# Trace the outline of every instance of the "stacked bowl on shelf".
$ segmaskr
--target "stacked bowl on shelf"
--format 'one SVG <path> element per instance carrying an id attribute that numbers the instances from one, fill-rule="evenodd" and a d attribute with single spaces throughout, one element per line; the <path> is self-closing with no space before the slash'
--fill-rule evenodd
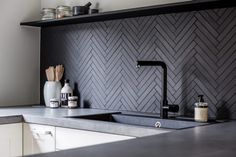
<path id="1" fill-rule="evenodd" d="M 91 9 L 90 11 L 90 6 L 93 4 L 89 2 L 86 5 L 82 6 L 73 6 L 72 8 L 69 6 L 64 6 L 62 5 L 57 7 L 56 9 L 52 8 L 43 8 L 42 11 L 42 20 L 46 20 L 59 19 L 67 17 L 74 16 L 83 15 L 91 13 L 92 14 L 97 13 L 100 11 L 97 9 Z"/>
<path id="2" fill-rule="evenodd" d="M 41 15 L 42 13 L 42 20 L 49 20 L 57 18 L 56 17 L 56 9 L 52 8 L 43 8 L 42 11 Z"/>

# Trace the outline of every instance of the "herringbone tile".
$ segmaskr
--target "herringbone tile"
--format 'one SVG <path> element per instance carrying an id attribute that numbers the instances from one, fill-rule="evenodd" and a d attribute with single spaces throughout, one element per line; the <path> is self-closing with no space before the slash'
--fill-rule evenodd
<path id="1" fill-rule="evenodd" d="M 205 99 L 209 104 L 209 113 L 211 117 L 224 116 L 229 116 L 236 119 L 236 76 L 236 8 L 220 9 L 192 12 L 143 17 L 84 24 L 42 29 L 41 66 L 41 90 L 45 80 L 44 70 L 47 66 L 60 63 L 65 65 L 66 68 L 65 77 L 71 79 L 72 83 L 77 83 L 81 98 L 81 105 L 85 101 L 90 104 L 92 108 L 98 108 L 116 110 L 125 110 L 152 113 L 159 113 L 162 94 L 162 69 L 157 67 L 146 67 L 136 68 L 136 60 L 162 60 L 168 65 L 168 99 L 169 103 L 180 104 L 180 114 L 187 115 L 193 115 L 193 106 L 197 99 L 197 94 L 205 94 Z"/>

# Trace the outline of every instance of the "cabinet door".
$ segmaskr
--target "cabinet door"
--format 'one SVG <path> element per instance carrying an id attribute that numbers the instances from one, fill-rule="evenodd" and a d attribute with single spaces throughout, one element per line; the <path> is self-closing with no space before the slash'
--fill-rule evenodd
<path id="1" fill-rule="evenodd" d="M 81 147 L 94 145 L 112 142 L 126 140 L 136 138 L 134 137 L 118 135 L 103 133 L 88 131 L 81 130 L 71 129 L 56 127 L 56 150 L 63 150 L 68 149 Z"/>
<path id="2" fill-rule="evenodd" d="M 16 123 L 18 124 L 12 124 L 0 125 L 0 156 L 5 157 L 9 157 L 22 156 L 22 124 L 20 123 Z"/>
<path id="3" fill-rule="evenodd" d="M 55 127 L 51 126 L 39 125 L 35 124 L 31 124 L 25 123 L 24 126 L 24 155 L 38 154 L 41 153 L 51 152 L 55 151 Z"/>

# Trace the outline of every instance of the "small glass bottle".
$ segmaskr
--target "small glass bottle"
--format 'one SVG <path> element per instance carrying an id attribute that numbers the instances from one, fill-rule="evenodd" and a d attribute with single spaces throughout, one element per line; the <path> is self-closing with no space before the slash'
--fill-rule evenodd
<path id="1" fill-rule="evenodd" d="M 70 6 L 58 6 L 56 9 L 56 15 L 57 19 L 62 19 L 60 18 L 68 17 L 72 16 L 72 11 Z"/>
<path id="2" fill-rule="evenodd" d="M 68 97 L 73 96 L 73 91 L 69 84 L 69 80 L 65 80 L 65 84 L 63 88 L 61 90 L 61 107 L 68 107 Z"/>

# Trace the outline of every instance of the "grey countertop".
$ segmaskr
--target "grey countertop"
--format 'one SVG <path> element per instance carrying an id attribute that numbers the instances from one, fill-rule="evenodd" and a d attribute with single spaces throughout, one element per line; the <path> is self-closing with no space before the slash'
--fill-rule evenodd
<path id="1" fill-rule="evenodd" d="M 139 126 L 135 126 L 123 124 L 117 124 L 108 122 L 87 120 L 75 118 L 67 118 L 70 117 L 78 117 L 88 115 L 95 115 L 102 114 L 117 113 L 117 111 L 113 111 L 93 109 L 69 109 L 63 108 L 53 109 L 42 107 L 11 107 L 7 108 L 0 108 L 0 124 L 5 124 L 23 122 L 39 124 L 48 125 L 59 127 L 63 127 L 77 129 L 93 131 L 107 133 L 130 136 L 139 137 L 154 135 L 162 133 L 166 133 L 171 130 L 165 129 L 161 129 L 150 128 Z"/>
<path id="2" fill-rule="evenodd" d="M 165 134 L 163 134 L 135 139 L 127 141 L 118 142 L 100 145 L 81 148 L 68 150 L 59 152 L 55 152 L 46 154 L 35 155 L 31 157 L 66 157 L 64 156 L 73 157 L 94 157 L 92 156 L 101 157 L 236 157 L 236 122 L 227 122 L 225 123 L 198 127 L 190 129 L 176 131 Z"/>
<path id="3" fill-rule="evenodd" d="M 33 107 L 28 106 L 26 107 L 8 107 L 0 108 L 0 117 L 13 116 L 19 115 L 23 115 L 42 116 L 50 118 L 63 118 L 65 117 L 76 116 L 91 115 L 109 113 L 114 113 L 118 111 L 113 111 L 94 109 L 76 109 L 58 108 L 56 109 L 46 108 L 42 106 L 31 106 Z"/>
<path id="4" fill-rule="evenodd" d="M 155 157 L 159 156 L 164 157 L 169 157 L 173 156 L 178 157 L 220 157 L 224 156 L 229 157 L 235 157 L 236 151 L 236 121 L 198 127 L 184 130 L 179 130 L 163 134 L 154 135 L 155 129 L 147 129 L 140 127 L 130 127 L 110 124 L 103 122 L 92 122 L 88 120 L 79 120 L 71 118 L 64 118 L 68 116 L 90 115 L 94 114 L 113 113 L 113 111 L 86 109 L 78 109 L 74 110 L 62 109 L 52 110 L 54 109 L 25 107 L 23 108 L 0 108 L 0 124 L 20 122 L 25 122 L 42 124 L 66 127 L 88 130 L 97 130 L 103 132 L 104 130 L 111 129 L 119 130 L 117 134 L 122 134 L 128 131 L 128 134 L 139 134 L 134 130 L 142 130 L 140 134 L 148 130 L 152 133 L 146 135 L 152 135 L 131 140 L 99 145 L 74 149 L 50 153 L 45 154 L 33 155 L 35 157 L 63 157 L 67 156 L 72 157 L 89 157 L 93 156 L 100 157 L 119 157 L 123 156 L 128 157 Z"/>

